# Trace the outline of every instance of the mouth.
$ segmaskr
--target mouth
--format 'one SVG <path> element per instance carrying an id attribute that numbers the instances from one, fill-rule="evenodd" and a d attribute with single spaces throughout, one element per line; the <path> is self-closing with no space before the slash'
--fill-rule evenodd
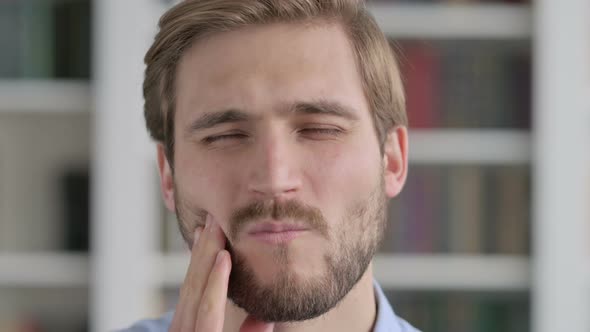
<path id="1" fill-rule="evenodd" d="M 280 222 L 276 222 L 267 222 L 257 223 L 247 230 L 247 236 L 257 241 L 274 245 L 287 243 L 304 234 L 309 231 L 309 227 L 299 224 Z"/>

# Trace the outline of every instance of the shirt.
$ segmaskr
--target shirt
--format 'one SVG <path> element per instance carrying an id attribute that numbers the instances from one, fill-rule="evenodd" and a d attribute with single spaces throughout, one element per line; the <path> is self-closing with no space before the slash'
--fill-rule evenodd
<path id="1" fill-rule="evenodd" d="M 382 289 L 378 283 L 374 280 L 374 288 L 377 304 L 377 311 L 376 320 L 373 332 L 420 332 L 406 321 L 396 315 L 391 306 Z M 170 311 L 158 319 L 146 320 L 140 321 L 128 328 L 120 331 L 121 332 L 167 332 L 170 326 L 174 312 Z"/>

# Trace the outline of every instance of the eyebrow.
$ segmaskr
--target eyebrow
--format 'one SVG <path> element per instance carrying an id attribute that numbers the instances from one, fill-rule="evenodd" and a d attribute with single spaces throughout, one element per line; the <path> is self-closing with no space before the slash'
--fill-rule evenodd
<path id="1" fill-rule="evenodd" d="M 295 114 L 316 114 L 334 116 L 344 118 L 348 120 L 355 121 L 359 120 L 358 114 L 355 110 L 338 102 L 323 100 L 319 100 L 311 102 L 297 102 L 290 108 L 286 110 L 282 115 Z M 244 122 L 250 120 L 253 116 L 243 111 L 235 109 L 229 109 L 227 110 L 217 111 L 204 114 L 190 125 L 187 129 L 187 134 L 193 134 L 198 131 L 215 127 L 222 124 L 231 123 Z"/>
<path id="2" fill-rule="evenodd" d="M 200 130 L 211 128 L 221 124 L 228 123 L 243 122 L 248 120 L 252 117 L 245 112 L 233 109 L 229 110 L 219 111 L 217 112 L 207 113 L 203 115 L 191 124 L 187 131 L 188 134 L 190 134 Z"/>
<path id="3" fill-rule="evenodd" d="M 303 102 L 295 103 L 294 107 L 292 108 L 292 112 L 296 113 L 307 114 L 321 114 L 340 117 L 350 120 L 355 121 L 359 120 L 358 114 L 355 110 L 349 107 L 338 102 L 323 100 L 320 100 L 312 102 Z"/>

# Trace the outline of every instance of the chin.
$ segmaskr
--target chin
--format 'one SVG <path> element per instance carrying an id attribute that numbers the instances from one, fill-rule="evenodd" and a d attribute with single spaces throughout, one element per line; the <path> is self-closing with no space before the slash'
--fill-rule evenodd
<path id="1" fill-rule="evenodd" d="M 270 322 L 294 322 L 312 319 L 324 314 L 334 307 L 349 291 L 358 279 L 349 273 L 342 274 L 340 269 L 331 265 L 332 260 L 321 254 L 307 255 L 307 257 L 293 256 L 288 247 L 263 254 L 256 255 L 252 252 L 232 252 L 232 264 L 227 297 L 235 304 L 259 320 Z"/>
<path id="2" fill-rule="evenodd" d="M 287 277 L 291 283 L 299 284 L 315 278 L 319 278 L 326 270 L 322 254 L 317 254 L 311 255 L 308 249 L 304 254 L 289 245 L 284 246 L 277 246 L 271 249 L 265 248 L 262 250 L 248 250 L 245 252 L 241 250 L 232 252 L 232 259 L 235 266 L 231 269 L 247 270 L 260 286 L 271 287 L 277 284 L 280 278 Z"/>

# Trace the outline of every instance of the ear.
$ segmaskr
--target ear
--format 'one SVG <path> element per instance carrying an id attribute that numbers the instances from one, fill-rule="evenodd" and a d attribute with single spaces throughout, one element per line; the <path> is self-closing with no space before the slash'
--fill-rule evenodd
<path id="1" fill-rule="evenodd" d="M 159 143 L 157 145 L 157 159 L 160 178 L 160 186 L 162 195 L 165 205 L 170 212 L 175 212 L 174 185 L 174 180 L 172 170 L 168 161 L 163 144 Z"/>
<path id="2" fill-rule="evenodd" d="M 384 177 L 386 193 L 389 197 L 395 197 L 400 193 L 406 181 L 408 166 L 408 132 L 406 126 L 398 126 L 389 130 L 385 139 L 383 153 L 384 173 Z"/>

